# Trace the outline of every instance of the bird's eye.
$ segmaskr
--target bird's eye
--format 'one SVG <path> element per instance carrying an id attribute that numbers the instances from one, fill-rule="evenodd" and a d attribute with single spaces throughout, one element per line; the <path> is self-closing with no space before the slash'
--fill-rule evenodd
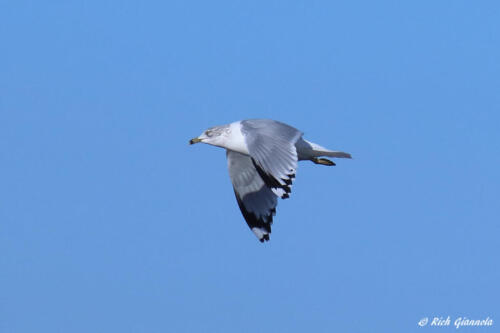
<path id="1" fill-rule="evenodd" d="M 212 137 L 213 133 L 213 131 L 209 130 L 208 129 L 205 133 L 207 137 Z"/>

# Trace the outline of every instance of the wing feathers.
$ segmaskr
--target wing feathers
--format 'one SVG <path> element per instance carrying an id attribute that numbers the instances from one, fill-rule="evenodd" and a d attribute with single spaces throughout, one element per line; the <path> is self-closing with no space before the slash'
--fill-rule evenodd
<path id="1" fill-rule="evenodd" d="M 233 151 L 227 150 L 226 154 L 227 156 L 229 173 L 239 207 L 248 225 L 261 242 L 265 240 L 269 240 L 269 235 L 271 232 L 271 225 L 276 211 L 277 201 L 277 197 L 260 176 L 258 171 L 254 166 L 254 162 L 249 156 L 239 153 Z"/>
<path id="2" fill-rule="evenodd" d="M 241 120 L 241 129 L 250 156 L 227 149 L 227 156 L 229 173 L 239 207 L 248 225 L 261 242 L 268 240 L 271 232 L 271 225 L 276 211 L 277 197 L 288 198 L 291 191 L 292 182 L 295 177 L 298 159 L 295 144 L 302 135 L 300 131 L 285 124 L 270 120 Z"/>
<path id="3" fill-rule="evenodd" d="M 285 124 L 271 120 L 261 119 L 247 120 L 241 122 L 241 129 L 246 141 L 249 153 L 259 174 L 267 185 L 272 189 L 274 193 L 282 198 L 288 198 L 291 188 L 292 182 L 296 172 L 298 158 L 295 144 L 302 135 L 302 133 L 294 128 Z"/>

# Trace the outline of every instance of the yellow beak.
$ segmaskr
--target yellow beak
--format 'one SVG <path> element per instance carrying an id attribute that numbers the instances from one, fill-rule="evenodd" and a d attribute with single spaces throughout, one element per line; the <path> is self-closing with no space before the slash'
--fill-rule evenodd
<path id="1" fill-rule="evenodd" d="M 189 143 L 190 145 L 201 142 L 202 140 L 198 138 L 194 138 L 190 140 Z"/>

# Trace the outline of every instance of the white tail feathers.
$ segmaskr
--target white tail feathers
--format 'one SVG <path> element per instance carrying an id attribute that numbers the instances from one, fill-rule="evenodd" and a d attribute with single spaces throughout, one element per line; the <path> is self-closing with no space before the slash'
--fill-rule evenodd
<path id="1" fill-rule="evenodd" d="M 334 151 L 324 150 L 318 152 L 321 153 L 321 156 L 326 156 L 340 158 L 352 158 L 352 156 L 348 153 L 340 151 Z"/>
<path id="2" fill-rule="evenodd" d="M 308 141 L 304 139 L 298 141 L 296 145 L 299 156 L 299 159 L 309 159 L 315 157 L 325 156 L 339 158 L 352 158 L 352 156 L 348 153 L 340 151 L 335 151 L 329 150 L 317 144 Z"/>

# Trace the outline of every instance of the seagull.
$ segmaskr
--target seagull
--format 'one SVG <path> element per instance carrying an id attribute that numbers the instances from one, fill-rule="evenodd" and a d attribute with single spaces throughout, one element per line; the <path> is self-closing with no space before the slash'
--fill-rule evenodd
<path id="1" fill-rule="evenodd" d="M 309 160 L 316 164 L 328 166 L 336 166 L 334 162 L 320 156 L 325 156 L 337 158 L 351 158 L 350 153 L 329 150 L 317 144 L 304 140 L 302 132 L 291 126 L 278 121 L 267 119 L 248 119 L 209 128 L 199 136 L 188 141 L 191 145 L 199 142 L 219 147 L 225 148 L 230 178 L 232 183 L 238 205 L 249 227 L 260 242 L 268 241 L 279 196 L 282 200 L 290 197 L 292 182 L 295 177 L 298 161 Z"/>

